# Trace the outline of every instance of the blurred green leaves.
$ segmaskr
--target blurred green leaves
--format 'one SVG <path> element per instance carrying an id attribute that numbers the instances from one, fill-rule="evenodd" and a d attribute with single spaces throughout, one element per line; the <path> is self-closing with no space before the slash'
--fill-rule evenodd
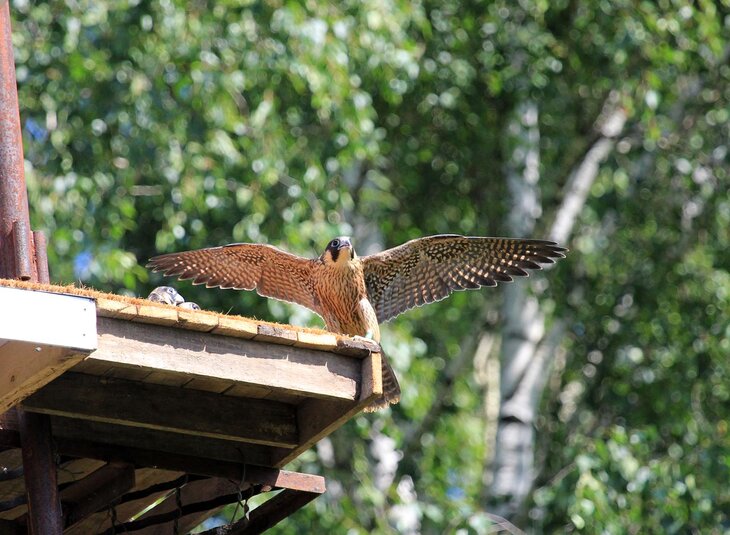
<path id="1" fill-rule="evenodd" d="M 730 6 L 725 2 L 671 0 L 430 2 L 220 2 L 163 0 L 158 2 L 13 2 L 11 8 L 32 223 L 48 234 L 52 280 L 77 281 L 104 290 L 144 295 L 162 280 L 140 267 L 153 254 L 240 241 L 269 242 L 314 257 L 333 235 L 354 233 L 357 242 L 389 247 L 418 236 L 442 232 L 500 235 L 509 209 L 503 171 L 512 152 L 506 131 L 513 109 L 526 99 L 538 103 L 542 218 L 535 237 L 543 237 L 562 198 L 566 180 L 592 143 L 607 100 L 624 107 L 630 120 L 592 188 L 565 261 L 538 280 L 547 311 L 570 327 L 550 381 L 537 425 L 539 478 L 517 524 L 533 532 L 719 532 L 730 529 L 728 402 L 730 394 L 730 212 L 728 162 L 730 92 L 727 37 Z M 407 517 L 424 533 L 483 533 L 490 523 L 483 514 L 483 470 L 487 458 L 484 390 L 468 354 L 449 383 L 446 374 L 483 332 L 497 335 L 500 289 L 456 295 L 383 326 L 384 346 L 400 376 L 404 393 L 401 405 L 385 413 L 359 417 L 332 437 L 333 459 L 309 451 L 294 467 L 328 476 L 329 492 L 277 529 L 279 533 L 332 532 L 365 533 L 407 532 Z M 244 293 L 205 290 L 180 283 L 182 294 L 206 307 L 263 318 L 321 325 L 312 315 Z M 407 451 L 386 488 L 377 488 L 374 475 L 382 463 L 371 447 L 382 436 L 391 437 L 396 452 Z"/>

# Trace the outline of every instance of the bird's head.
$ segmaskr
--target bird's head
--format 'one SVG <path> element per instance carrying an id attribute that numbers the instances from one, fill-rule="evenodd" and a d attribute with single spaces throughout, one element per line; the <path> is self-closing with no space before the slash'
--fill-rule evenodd
<path id="1" fill-rule="evenodd" d="M 327 246 L 321 258 L 327 264 L 334 264 L 343 265 L 357 257 L 349 237 L 343 236 L 331 240 Z"/>

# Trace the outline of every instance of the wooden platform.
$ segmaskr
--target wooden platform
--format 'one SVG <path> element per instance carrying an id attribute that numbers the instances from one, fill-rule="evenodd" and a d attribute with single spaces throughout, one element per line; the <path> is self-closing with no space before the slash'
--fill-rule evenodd
<path id="1" fill-rule="evenodd" d="M 83 483 L 69 503 L 85 503 L 95 485 L 117 481 L 118 500 L 136 491 L 139 498 L 119 501 L 125 512 L 113 515 L 95 504 L 67 520 L 67 533 L 98 533 L 129 520 L 130 513 L 166 491 L 156 484 L 185 481 L 174 487 L 213 504 L 202 513 L 210 515 L 223 505 L 200 496 L 231 496 L 277 488 L 286 489 L 274 499 L 296 509 L 324 490 L 323 478 L 282 471 L 285 465 L 356 414 L 382 393 L 381 357 L 379 345 L 310 329 L 302 329 L 202 311 L 195 311 L 74 288 L 0 281 L 0 414 L 0 445 L 10 449 L 0 454 L 0 465 L 12 470 L 19 440 L 16 407 L 27 413 L 49 414 L 54 442 L 78 480 L 61 491 L 61 496 Z M 23 525 L 24 504 L 10 507 L 22 494 L 22 478 L 3 481 L 0 473 L 0 522 L 14 520 L 13 526 Z M 188 523 L 201 521 L 201 513 L 196 512 Z M 270 505 L 268 509 L 283 511 L 288 508 Z M 234 490 L 229 481 L 240 482 Z M 273 518 L 265 509 L 261 515 Z"/>

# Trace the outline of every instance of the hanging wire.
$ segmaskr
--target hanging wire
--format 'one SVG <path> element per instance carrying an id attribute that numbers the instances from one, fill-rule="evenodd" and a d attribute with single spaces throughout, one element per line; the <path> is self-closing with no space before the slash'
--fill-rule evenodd
<path id="1" fill-rule="evenodd" d="M 173 521 L 173 531 L 174 535 L 179 535 L 179 519 L 182 514 L 182 505 L 180 495 L 180 487 L 176 487 L 175 491 L 175 495 L 176 505 L 178 509 L 178 513 Z"/>
<path id="2" fill-rule="evenodd" d="M 183 515 L 183 507 L 181 493 L 181 489 L 187 484 L 188 480 L 188 474 L 185 474 L 182 484 L 175 488 L 175 498 L 177 510 L 177 514 L 173 522 L 173 531 L 174 535 L 179 535 L 179 520 Z"/>
<path id="3" fill-rule="evenodd" d="M 237 503 L 231 518 L 235 519 L 241 506 L 243 509 L 243 516 L 241 520 L 244 520 L 247 524 L 250 517 L 248 517 L 250 509 L 248 505 L 248 501 L 251 496 L 249 491 L 244 499 L 243 492 L 244 485 L 247 485 L 246 474 L 247 465 L 244 462 L 241 479 L 237 486 Z M 249 490 L 252 488 L 248 485 Z"/>
<path id="4" fill-rule="evenodd" d="M 250 508 L 248 502 L 251 496 L 251 493 L 248 493 L 244 498 L 241 488 L 239 486 L 236 506 L 233 512 L 231 519 L 236 521 L 236 517 L 240 509 L 242 508 L 243 514 L 241 518 L 237 521 L 247 524 L 249 520 L 249 514 Z"/>
<path id="5" fill-rule="evenodd" d="M 116 535 L 117 521 L 117 514 L 116 507 L 113 503 L 110 507 L 112 535 Z"/>

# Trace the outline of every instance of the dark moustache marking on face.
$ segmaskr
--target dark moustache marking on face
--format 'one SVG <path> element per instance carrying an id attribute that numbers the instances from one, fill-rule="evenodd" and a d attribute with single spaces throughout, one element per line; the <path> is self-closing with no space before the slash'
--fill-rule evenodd
<path id="1" fill-rule="evenodd" d="M 338 257 L 340 253 L 340 249 L 334 247 L 330 249 L 330 251 L 332 258 L 333 262 L 337 262 Z"/>

